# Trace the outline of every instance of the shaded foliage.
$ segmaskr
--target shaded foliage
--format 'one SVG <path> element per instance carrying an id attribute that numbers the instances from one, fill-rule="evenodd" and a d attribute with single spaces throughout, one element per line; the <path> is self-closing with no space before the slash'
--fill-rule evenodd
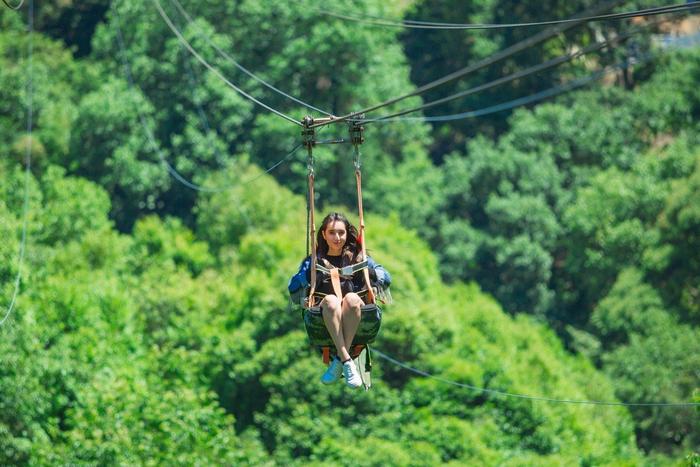
<path id="1" fill-rule="evenodd" d="M 355 439 L 373 454 L 366 463 L 402 465 L 642 464 L 668 462 L 686 456 L 699 442 L 698 411 L 558 405 L 502 397 L 417 376 L 377 358 L 374 389 L 366 394 L 316 384 L 322 370 L 317 353 L 308 349 L 297 311 L 290 310 L 284 285 L 305 253 L 305 163 L 301 149 L 269 176 L 262 173 L 299 143 L 298 129 L 243 98 L 186 52 L 150 3 L 129 1 L 51 2 L 38 6 L 37 27 L 64 44 L 37 33 L 32 37 L 33 132 L 26 131 L 28 43 L 22 16 L 0 8 L 0 192 L 0 305 L 14 293 L 23 223 L 24 160 L 30 148 L 28 241 L 17 305 L 0 334 L 0 463 L 16 465 L 81 464 L 357 464 Z M 606 85 L 560 97 L 556 102 L 485 119 L 432 127 L 407 122 L 367 126 L 362 153 L 368 243 L 372 255 L 393 273 L 396 304 L 387 308 L 378 347 L 396 358 L 444 378 L 475 386 L 555 398 L 687 401 L 698 391 L 699 166 L 698 139 L 700 56 L 693 50 L 663 55 L 618 76 L 625 86 Z M 182 2 L 195 19 L 190 23 L 170 1 L 160 3 L 202 57 L 251 94 L 297 119 L 312 112 L 261 86 L 216 51 L 214 45 L 273 84 L 334 114 L 342 114 L 399 94 L 531 34 L 526 30 L 456 33 L 399 33 L 319 16 L 312 2 Z M 592 2 L 550 2 L 547 8 L 515 2 L 411 2 L 407 17 L 485 22 L 538 20 L 544 15 L 564 17 L 589 6 Z M 424 97 L 431 100 L 637 26 L 620 23 L 588 25 Z M 317 207 L 354 212 L 355 194 L 350 146 L 316 147 Z M 555 84 L 631 53 L 619 50 L 443 108 L 441 112 L 490 104 Z M 402 15 L 403 3 L 366 0 L 353 5 L 358 13 Z M 318 132 L 319 139 L 346 136 L 344 126 Z M 640 35 L 639 48 L 650 46 L 652 36 Z M 329 2 L 325 8 L 343 10 L 343 2 Z M 417 96 L 393 108 L 420 104 Z"/>

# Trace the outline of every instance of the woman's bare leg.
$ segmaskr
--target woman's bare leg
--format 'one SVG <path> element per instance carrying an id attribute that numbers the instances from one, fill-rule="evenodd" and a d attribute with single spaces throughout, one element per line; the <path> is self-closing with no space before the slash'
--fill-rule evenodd
<path id="1" fill-rule="evenodd" d="M 348 351 L 351 350 L 352 342 L 356 334 L 361 318 L 361 308 L 364 303 L 360 297 L 355 293 L 348 293 L 343 299 L 341 309 L 342 317 L 341 321 L 342 333 L 344 340 L 345 347 Z"/>
<path id="2" fill-rule="evenodd" d="M 331 338 L 335 344 L 338 357 L 343 361 L 350 359 L 343 332 L 342 317 L 342 307 L 340 299 L 334 295 L 326 295 L 320 304 L 324 322 Z"/>

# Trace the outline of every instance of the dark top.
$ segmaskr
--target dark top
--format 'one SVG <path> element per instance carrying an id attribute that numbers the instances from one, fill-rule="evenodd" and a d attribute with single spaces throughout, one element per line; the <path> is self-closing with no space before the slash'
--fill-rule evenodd
<path id="1" fill-rule="evenodd" d="M 334 256 L 328 255 L 324 257 L 327 260 L 335 267 L 338 268 L 342 268 L 343 266 L 343 257 L 342 255 Z"/>

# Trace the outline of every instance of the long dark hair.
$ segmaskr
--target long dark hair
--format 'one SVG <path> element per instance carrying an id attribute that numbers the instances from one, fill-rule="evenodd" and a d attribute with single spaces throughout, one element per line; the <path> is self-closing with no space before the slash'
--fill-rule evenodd
<path id="1" fill-rule="evenodd" d="M 340 213 L 336 212 L 332 212 L 325 217 L 317 233 L 317 251 L 319 258 L 325 257 L 329 251 L 329 245 L 323 237 L 323 233 L 329 224 L 335 221 L 339 221 L 344 223 L 347 234 L 346 242 L 345 242 L 342 253 L 344 265 L 356 263 L 361 252 L 358 237 L 359 234 L 357 228 L 351 224 L 347 217 Z"/>

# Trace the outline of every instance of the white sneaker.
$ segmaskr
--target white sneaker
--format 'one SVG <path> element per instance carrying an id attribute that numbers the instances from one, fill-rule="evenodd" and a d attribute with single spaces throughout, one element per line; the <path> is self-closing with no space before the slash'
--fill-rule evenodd
<path id="1" fill-rule="evenodd" d="M 341 376 L 343 371 L 342 364 L 337 357 L 333 358 L 330 364 L 325 372 L 320 379 L 323 384 L 332 384 L 339 380 Z"/>
<path id="2" fill-rule="evenodd" d="M 362 381 L 358 371 L 353 360 L 350 360 L 343 364 L 342 370 L 346 380 L 347 385 L 352 388 L 357 388 L 362 385 Z"/>

